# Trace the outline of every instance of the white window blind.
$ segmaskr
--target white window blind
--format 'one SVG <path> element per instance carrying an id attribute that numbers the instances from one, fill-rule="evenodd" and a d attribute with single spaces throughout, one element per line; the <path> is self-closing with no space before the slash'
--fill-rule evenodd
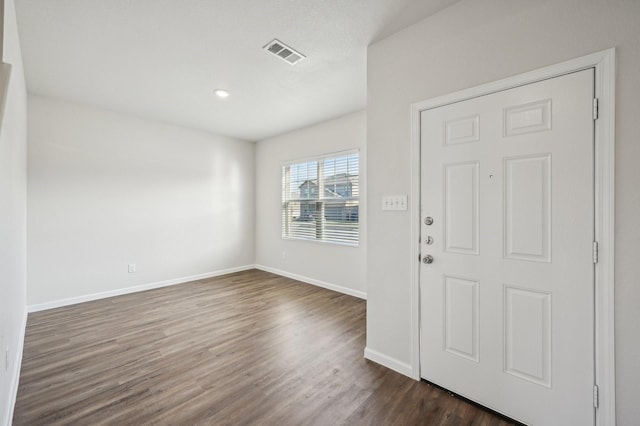
<path id="1" fill-rule="evenodd" d="M 348 151 L 285 164 L 282 168 L 282 238 L 312 240 L 358 246 L 359 240 L 359 151 Z"/>

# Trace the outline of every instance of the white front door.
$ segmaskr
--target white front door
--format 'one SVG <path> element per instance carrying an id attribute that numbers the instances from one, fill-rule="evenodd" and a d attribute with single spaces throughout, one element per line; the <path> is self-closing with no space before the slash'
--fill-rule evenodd
<path id="1" fill-rule="evenodd" d="M 593 425 L 595 417 L 593 398 L 594 372 L 594 273 L 593 252 L 594 230 L 594 124 L 593 120 L 594 70 L 590 69 L 421 112 L 421 254 L 432 257 L 432 263 L 422 263 L 420 271 L 421 317 L 420 369 L 425 379 L 529 425 Z"/>

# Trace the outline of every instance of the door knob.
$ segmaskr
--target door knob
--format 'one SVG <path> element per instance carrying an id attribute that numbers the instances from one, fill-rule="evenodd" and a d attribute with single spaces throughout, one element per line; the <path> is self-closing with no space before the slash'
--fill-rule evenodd
<path id="1" fill-rule="evenodd" d="M 425 217 L 424 221 L 425 225 L 432 225 L 433 223 L 433 218 L 429 216 L 427 217 Z"/>
<path id="2" fill-rule="evenodd" d="M 430 255 L 425 255 L 422 260 L 424 264 L 429 264 L 433 263 L 434 260 L 432 256 Z"/>

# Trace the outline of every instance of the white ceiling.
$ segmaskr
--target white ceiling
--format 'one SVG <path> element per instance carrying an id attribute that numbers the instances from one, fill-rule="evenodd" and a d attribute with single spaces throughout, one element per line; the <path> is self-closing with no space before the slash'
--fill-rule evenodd
<path id="1" fill-rule="evenodd" d="M 366 108 L 366 47 L 373 41 L 381 39 L 450 5 L 457 0 L 100 0 L 16 0 L 18 20 L 27 85 L 30 93 L 60 98 L 252 141 L 257 141 L 301 127 Z M 307 59 L 292 67 L 261 48 L 275 37 L 306 55 Z M 221 100 L 212 94 L 217 87 L 231 91 L 231 97 Z"/>

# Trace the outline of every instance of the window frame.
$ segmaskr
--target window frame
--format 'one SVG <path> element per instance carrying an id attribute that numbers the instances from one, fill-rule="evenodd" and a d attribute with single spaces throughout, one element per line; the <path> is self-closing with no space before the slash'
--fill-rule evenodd
<path id="1" fill-rule="evenodd" d="M 283 162 L 281 166 L 281 236 L 283 240 L 305 241 L 350 247 L 359 247 L 360 243 L 360 164 L 360 150 L 356 148 L 347 150 L 306 157 Z M 325 161 L 342 157 L 347 157 L 357 155 L 357 167 L 356 182 L 356 196 L 351 193 L 348 197 L 332 199 L 321 195 L 325 193 L 325 184 L 327 178 L 324 174 Z M 287 168 L 290 172 L 292 166 L 316 162 L 316 178 L 307 179 L 310 181 L 315 180 L 319 183 L 315 192 L 316 198 L 304 197 L 295 198 L 291 197 L 291 175 L 287 176 Z M 351 238 L 326 237 L 327 228 L 326 207 L 341 202 L 350 204 L 350 208 L 356 207 L 355 220 L 350 212 L 348 220 L 338 220 L 333 222 L 344 222 L 356 229 Z M 309 205 L 316 204 L 315 212 L 321 212 L 315 215 L 321 219 L 311 219 L 315 225 L 315 233 L 311 236 L 292 233 L 292 225 L 296 220 L 290 210 L 291 203 L 299 203 L 300 218 L 302 214 L 302 205 L 305 201 Z M 338 237 L 341 231 L 335 231 Z M 338 176 L 338 172 L 331 176 Z"/>

